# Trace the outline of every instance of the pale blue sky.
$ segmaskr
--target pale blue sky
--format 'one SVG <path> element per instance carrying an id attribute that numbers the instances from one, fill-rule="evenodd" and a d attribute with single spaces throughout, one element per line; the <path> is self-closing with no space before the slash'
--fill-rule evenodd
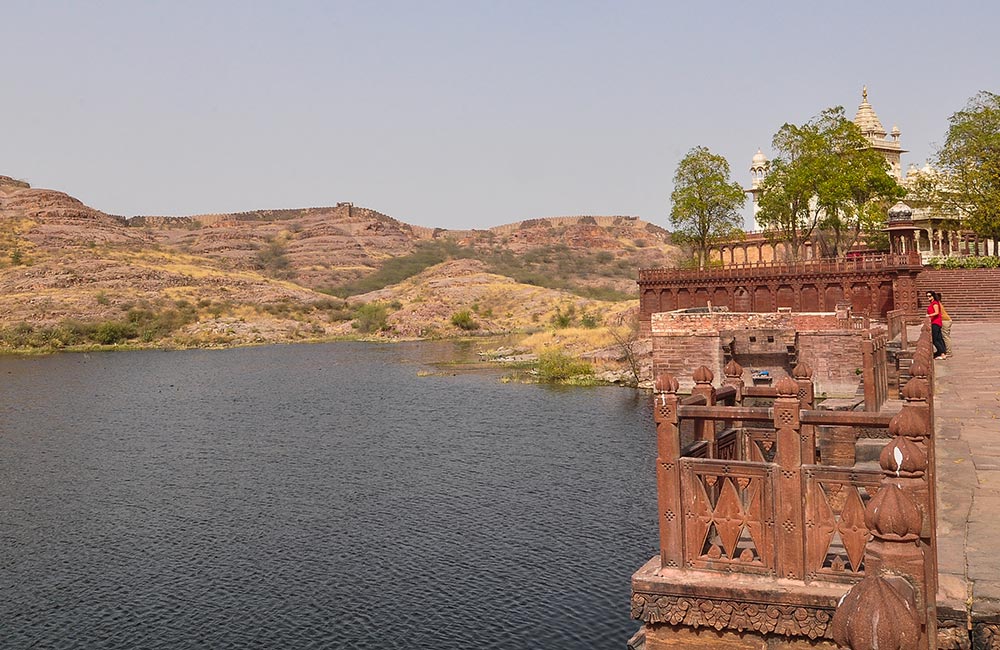
<path id="1" fill-rule="evenodd" d="M 0 173 L 68 192 L 94 207 L 116 214 L 178 215 L 266 208 L 321 206 L 349 200 L 415 224 L 451 228 L 485 227 L 537 216 L 627 213 L 667 226 L 673 172 L 686 150 L 701 144 L 728 158 L 736 181 L 749 184 L 749 159 L 785 121 L 801 123 L 828 106 L 843 105 L 852 118 L 864 83 L 886 129 L 900 125 L 905 166 L 923 162 L 943 139 L 949 116 L 980 90 L 1000 91 L 1000 2 L 814 2 L 466 1 L 268 2 L 231 1 L 93 2 L 3 0 L 0 51 L 4 67 L 0 96 Z"/>

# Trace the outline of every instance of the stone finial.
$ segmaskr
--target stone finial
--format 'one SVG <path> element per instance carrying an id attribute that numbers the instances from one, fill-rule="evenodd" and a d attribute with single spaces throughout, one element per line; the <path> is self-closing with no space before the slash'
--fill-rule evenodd
<path id="1" fill-rule="evenodd" d="M 792 375 L 795 379 L 806 380 L 811 380 L 813 376 L 813 370 L 806 362 L 799 362 L 792 371 Z"/>
<path id="2" fill-rule="evenodd" d="M 888 427 L 889 433 L 894 436 L 903 436 L 916 439 L 925 438 L 930 435 L 927 424 L 927 420 L 924 414 L 919 411 L 915 406 L 907 404 L 890 421 Z"/>
<path id="3" fill-rule="evenodd" d="M 927 465 L 927 458 L 925 453 L 914 443 L 906 437 L 898 436 L 882 449 L 879 459 L 880 468 L 889 475 L 894 475 L 898 477 L 918 477 L 923 475 Z"/>
<path id="4" fill-rule="evenodd" d="M 692 378 L 696 384 L 711 384 L 714 379 L 714 373 L 706 366 L 702 365 L 695 370 Z"/>
<path id="5" fill-rule="evenodd" d="M 679 382 L 672 374 L 665 372 L 659 372 L 656 377 L 654 387 L 655 392 L 660 393 L 676 393 L 679 388 Z"/>
<path id="6" fill-rule="evenodd" d="M 724 367 L 724 373 L 727 378 L 741 378 L 743 374 L 743 367 L 734 360 L 730 360 Z"/>
<path id="7" fill-rule="evenodd" d="M 920 637 L 920 619 L 916 606 L 913 587 L 903 578 L 868 575 L 841 599 L 831 623 L 831 629 L 835 642 L 840 646 L 856 650 L 911 650 L 917 647 Z"/>
<path id="8" fill-rule="evenodd" d="M 910 541 L 918 539 L 922 524 L 922 514 L 909 496 L 895 484 L 891 482 L 883 485 L 876 495 L 868 504 L 865 511 L 865 523 L 874 536 L 889 541 Z"/>
<path id="9" fill-rule="evenodd" d="M 927 378 L 929 370 L 928 363 L 920 356 L 915 355 L 912 363 L 910 367 L 910 372 L 912 377 Z"/>
<path id="10" fill-rule="evenodd" d="M 793 397 L 797 398 L 798 390 L 798 385 L 795 380 L 790 377 L 787 376 L 783 377 L 776 383 L 775 388 L 779 397 Z"/>
<path id="11" fill-rule="evenodd" d="M 927 401 L 929 394 L 929 385 L 924 375 L 914 375 L 904 387 L 902 391 L 903 398 L 909 401 Z"/>

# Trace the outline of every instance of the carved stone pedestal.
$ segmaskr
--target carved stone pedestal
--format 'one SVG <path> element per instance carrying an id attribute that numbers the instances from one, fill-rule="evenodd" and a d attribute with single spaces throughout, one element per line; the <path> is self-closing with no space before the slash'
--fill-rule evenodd
<path id="1" fill-rule="evenodd" d="M 803 582 L 772 577 L 660 568 L 660 557 L 655 557 L 632 577 L 632 617 L 645 622 L 645 650 L 685 649 L 752 650 L 789 650 L 796 648 L 835 650 L 836 646 L 831 639 L 830 623 L 838 601 L 851 585 L 823 581 Z"/>

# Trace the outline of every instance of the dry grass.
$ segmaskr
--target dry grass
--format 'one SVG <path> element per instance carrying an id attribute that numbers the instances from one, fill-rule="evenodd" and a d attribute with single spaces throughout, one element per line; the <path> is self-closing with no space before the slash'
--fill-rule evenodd
<path id="1" fill-rule="evenodd" d="M 562 349 L 571 354 L 579 355 L 585 352 L 612 346 L 616 343 L 608 327 L 602 327 L 590 329 L 570 327 L 556 330 L 548 330 L 530 335 L 520 342 L 521 346 L 528 348 L 537 354 L 549 349 Z"/>

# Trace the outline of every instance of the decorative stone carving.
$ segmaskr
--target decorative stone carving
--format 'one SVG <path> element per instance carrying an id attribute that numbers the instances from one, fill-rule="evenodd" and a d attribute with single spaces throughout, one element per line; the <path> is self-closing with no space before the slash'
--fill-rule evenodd
<path id="1" fill-rule="evenodd" d="M 659 393 L 676 393 L 679 388 L 679 382 L 674 376 L 668 373 L 659 373 L 655 380 L 655 391 Z"/>
<path id="2" fill-rule="evenodd" d="M 977 623 L 973 630 L 973 650 L 1000 650 L 1000 624 L 990 623 Z"/>
<path id="3" fill-rule="evenodd" d="M 914 374 L 904 387 L 902 391 L 903 398 L 909 401 L 927 401 L 929 389 L 926 379 L 926 369 L 922 369 L 924 374 L 920 375 Z M 911 373 L 913 372 L 911 367 Z"/>
<path id="4" fill-rule="evenodd" d="M 727 378 L 738 379 L 742 377 L 743 371 L 743 367 L 734 360 L 730 360 L 724 367 L 724 373 Z"/>
<path id="5" fill-rule="evenodd" d="M 702 365 L 695 370 L 692 376 L 693 381 L 697 384 L 711 384 L 714 379 L 714 374 L 706 365 Z"/>
<path id="6" fill-rule="evenodd" d="M 917 539 L 921 530 L 922 522 L 922 516 L 919 509 L 909 496 L 893 483 L 888 483 L 873 497 L 866 508 L 865 517 L 865 524 L 876 537 L 893 541 L 908 541 Z"/>
<path id="7" fill-rule="evenodd" d="M 791 378 L 786 376 L 778 381 L 775 387 L 779 397 L 797 397 L 798 391 L 798 384 Z"/>
<path id="8" fill-rule="evenodd" d="M 885 446 L 880 454 L 879 461 L 880 467 L 886 472 L 899 477 L 923 477 L 927 463 L 927 458 L 924 452 L 913 442 L 903 435 L 899 435 L 889 444 Z"/>
<path id="9" fill-rule="evenodd" d="M 788 636 L 803 636 L 811 639 L 831 638 L 830 625 L 833 614 L 831 610 L 824 608 L 754 603 L 694 597 L 633 593 L 631 604 L 632 617 L 647 623 L 664 623 L 694 627 L 709 627 L 719 630 L 727 629 L 740 631 L 751 630 L 761 633 L 773 633 Z"/>
<path id="10" fill-rule="evenodd" d="M 917 647 L 921 630 L 919 615 L 916 609 L 913 588 L 901 578 L 886 579 L 880 576 L 869 575 L 846 594 L 836 612 L 831 625 L 833 638 L 838 644 L 854 650 L 911 650 Z"/>
<path id="11" fill-rule="evenodd" d="M 796 379 L 807 380 L 811 380 L 813 376 L 813 369 L 805 362 L 799 362 L 792 371 L 792 376 Z"/>

